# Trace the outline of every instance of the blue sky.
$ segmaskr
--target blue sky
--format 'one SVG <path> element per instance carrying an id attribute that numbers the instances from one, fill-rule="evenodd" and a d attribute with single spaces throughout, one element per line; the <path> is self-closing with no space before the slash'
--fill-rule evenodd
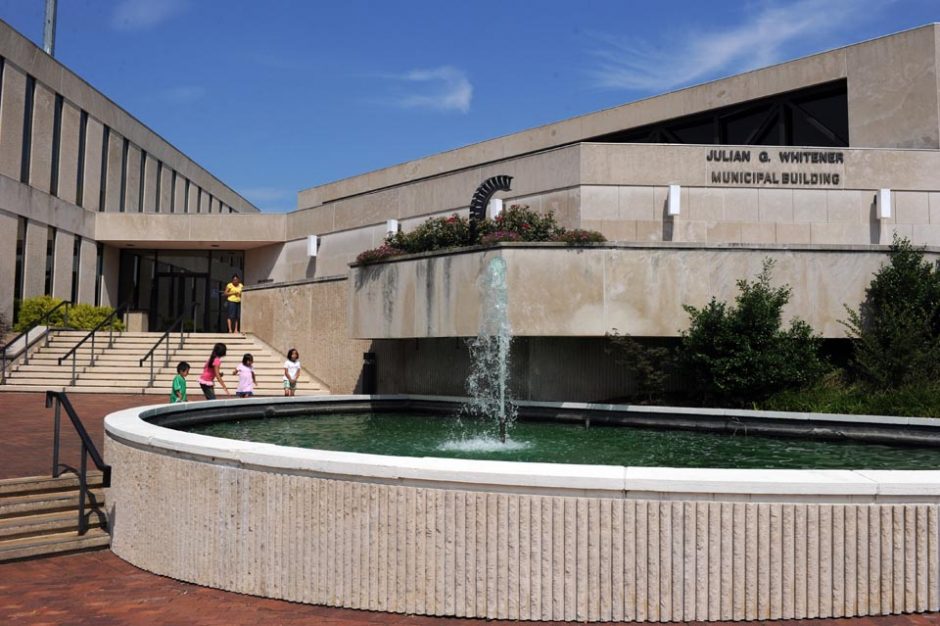
<path id="1" fill-rule="evenodd" d="M 345 0 L 338 2 L 267 0 L 59 0 L 56 58 L 265 211 L 293 210 L 300 189 L 758 67 L 940 20 L 940 0 L 639 1 L 633 0 L 409 0 Z M 44 0 L 0 0 L 0 17 L 41 45 Z"/>

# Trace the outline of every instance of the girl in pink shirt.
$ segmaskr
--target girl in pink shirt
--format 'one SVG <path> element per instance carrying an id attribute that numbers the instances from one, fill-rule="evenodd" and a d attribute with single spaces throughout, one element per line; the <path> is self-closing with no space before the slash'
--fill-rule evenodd
<path id="1" fill-rule="evenodd" d="M 253 370 L 253 354 L 247 353 L 243 355 L 242 363 L 238 365 L 233 373 L 239 377 L 238 386 L 236 392 L 236 396 L 240 398 L 253 397 L 253 390 L 256 383 L 255 374 Z"/>
<path id="2" fill-rule="evenodd" d="M 216 398 L 214 386 L 216 379 L 225 391 L 227 395 L 231 395 L 222 378 L 221 363 L 221 359 L 226 353 L 227 349 L 225 343 L 216 343 L 209 358 L 206 362 L 199 378 L 198 382 L 207 400 L 213 400 Z"/>

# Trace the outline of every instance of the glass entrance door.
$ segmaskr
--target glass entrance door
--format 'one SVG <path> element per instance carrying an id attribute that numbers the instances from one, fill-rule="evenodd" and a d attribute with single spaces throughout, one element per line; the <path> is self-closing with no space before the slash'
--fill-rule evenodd
<path id="1" fill-rule="evenodd" d="M 183 321 L 183 328 L 190 332 L 212 330 L 206 327 L 208 290 L 208 275 L 200 273 L 157 273 L 156 283 L 152 291 L 153 299 L 150 309 L 150 330 L 161 331 L 166 330 L 179 316 L 184 314 L 188 317 Z M 195 320 L 193 316 L 193 305 L 196 305 Z"/>

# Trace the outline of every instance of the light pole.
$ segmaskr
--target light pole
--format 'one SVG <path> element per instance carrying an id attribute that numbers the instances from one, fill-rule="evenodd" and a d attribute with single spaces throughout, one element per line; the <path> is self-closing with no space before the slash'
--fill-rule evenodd
<path id="1" fill-rule="evenodd" d="M 45 0 L 45 16 L 43 34 L 43 48 L 45 52 L 51 56 L 54 56 L 57 4 L 57 0 Z"/>

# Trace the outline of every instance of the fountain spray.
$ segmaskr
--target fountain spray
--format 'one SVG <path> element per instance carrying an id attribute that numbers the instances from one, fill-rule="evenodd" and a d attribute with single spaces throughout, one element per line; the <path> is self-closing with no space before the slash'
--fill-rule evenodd
<path id="1" fill-rule="evenodd" d="M 506 261 L 497 256 L 489 262 L 482 280 L 482 317 L 478 336 L 468 342 L 471 361 L 471 367 L 466 386 L 471 400 L 465 411 L 476 417 L 497 420 L 500 441 L 505 443 L 508 431 L 515 419 L 516 409 L 509 396 L 511 330 L 508 319 L 508 291 L 506 281 Z"/>

